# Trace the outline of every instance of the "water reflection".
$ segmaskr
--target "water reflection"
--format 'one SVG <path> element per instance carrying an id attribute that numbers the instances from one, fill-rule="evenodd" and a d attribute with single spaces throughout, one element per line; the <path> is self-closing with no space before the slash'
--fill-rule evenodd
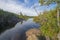
<path id="1" fill-rule="evenodd" d="M 20 37 L 28 30 L 32 28 L 39 28 L 39 24 L 38 24 L 34 22 L 33 23 L 33 19 L 28 19 L 30 20 L 24 21 L 25 22 L 21 24 L 20 22 L 15 25 L 15 27 L 8 30 L 7 30 L 0 35 L 0 40 L 11 40 L 13 37 L 13 39 L 14 40 L 14 39 L 16 36 L 14 35 L 19 34 Z M 19 38 L 19 40 L 20 40 L 20 39 Z"/>

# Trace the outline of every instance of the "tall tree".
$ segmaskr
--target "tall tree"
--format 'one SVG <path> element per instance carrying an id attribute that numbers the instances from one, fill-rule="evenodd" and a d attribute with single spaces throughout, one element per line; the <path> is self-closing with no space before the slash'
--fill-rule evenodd
<path id="1" fill-rule="evenodd" d="M 41 7 L 42 5 L 46 5 L 49 6 L 49 4 L 56 3 L 57 4 L 56 10 L 57 10 L 57 26 L 56 27 L 59 27 L 60 28 L 60 25 L 59 25 L 60 23 L 59 23 L 59 16 L 60 16 L 60 0 L 39 0 L 40 5 L 41 4 Z M 53 24 L 54 28 L 53 29 L 51 29 L 50 28 L 46 30 L 46 28 L 49 27 L 46 25 L 47 27 L 44 27 L 44 28 L 42 27 L 42 29 L 44 32 L 47 32 L 48 35 L 49 35 L 49 29 L 50 29 L 50 33 L 51 33 L 51 35 L 54 35 L 55 33 L 54 32 L 57 32 L 57 30 L 55 29 L 55 24 L 54 23 L 55 23 L 54 18 L 52 18 L 53 19 L 52 22 L 54 25 Z M 53 40 L 58 40 L 56 39 L 56 36 L 53 37 L 54 39 Z M 53 15 L 50 15 L 53 16 Z M 49 25 L 51 25 L 49 24 Z M 51 21 L 51 20 L 50 21 Z M 54 21 L 54 22 L 53 21 Z M 45 24 L 46 24 L 46 23 Z M 51 27 L 51 26 L 50 26 Z M 44 30 L 45 30 L 45 31 Z M 55 30 L 55 31 L 54 31 Z M 45 33 L 46 34 L 46 33 Z"/>
<path id="2" fill-rule="evenodd" d="M 59 19 L 60 11 L 59 13 L 60 9 L 60 0 L 39 0 L 39 3 L 42 5 L 47 5 L 48 7 L 49 4 L 56 3 L 57 5 L 57 25 L 60 26 L 59 23 Z"/>

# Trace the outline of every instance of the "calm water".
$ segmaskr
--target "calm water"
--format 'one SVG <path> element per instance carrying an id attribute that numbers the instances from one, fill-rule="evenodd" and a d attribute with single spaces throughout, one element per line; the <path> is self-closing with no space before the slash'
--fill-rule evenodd
<path id="1" fill-rule="evenodd" d="M 27 30 L 34 28 L 39 28 L 39 24 L 38 24 L 34 22 L 33 21 L 32 17 L 30 20 L 29 18 L 26 22 L 25 20 L 22 24 L 20 22 L 15 25 L 15 27 L 7 30 L 0 35 L 0 40 L 11 40 L 13 37 L 13 40 L 16 40 L 14 39 L 16 36 L 16 34 L 20 35 L 20 37 L 24 35 Z"/>

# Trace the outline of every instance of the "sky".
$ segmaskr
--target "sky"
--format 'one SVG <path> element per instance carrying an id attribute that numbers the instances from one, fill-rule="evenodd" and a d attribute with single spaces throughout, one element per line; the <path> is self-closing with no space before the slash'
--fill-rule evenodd
<path id="1" fill-rule="evenodd" d="M 55 3 L 51 4 L 48 6 L 40 6 L 39 2 L 37 1 L 39 0 L 0 0 L 0 9 L 2 9 L 6 11 L 12 12 L 18 14 L 20 14 L 21 11 L 24 15 L 33 16 L 37 16 L 37 13 L 38 12 L 39 14 L 39 12 L 43 12 L 44 10 L 48 10 L 52 9 L 56 7 L 56 4 Z M 37 8 L 34 9 L 35 6 Z M 37 10 L 37 11 L 36 13 L 35 9 Z"/>

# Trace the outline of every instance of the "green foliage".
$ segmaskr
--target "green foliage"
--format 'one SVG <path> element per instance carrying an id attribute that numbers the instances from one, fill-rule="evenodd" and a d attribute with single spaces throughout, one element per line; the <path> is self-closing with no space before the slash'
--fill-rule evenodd
<path id="1" fill-rule="evenodd" d="M 35 16 L 33 21 L 37 22 L 35 23 L 40 23 L 40 19 L 39 16 Z"/>
<path id="2" fill-rule="evenodd" d="M 57 3 L 59 5 L 60 4 L 60 0 L 39 0 L 39 3 L 42 5 L 48 5 L 52 3 Z"/>
<path id="3" fill-rule="evenodd" d="M 0 10 L 0 33 L 6 30 L 7 29 L 9 29 L 15 26 L 16 23 L 20 21 L 19 16 L 19 15 L 12 13 L 6 11 Z"/>
<path id="4" fill-rule="evenodd" d="M 39 22 L 41 26 L 40 29 L 42 31 L 43 35 L 51 37 L 56 36 L 59 31 L 59 28 L 57 24 L 57 11 L 56 10 L 53 10 L 49 11 L 44 11 L 44 13 L 39 15 L 37 18 L 35 16 L 34 21 L 37 22 Z M 37 21 L 37 20 L 38 20 L 39 21 Z"/>
<path id="5" fill-rule="evenodd" d="M 28 20 L 29 18 L 33 18 L 35 16 L 30 16 L 24 15 L 20 12 L 19 18 L 23 18 L 24 20 Z"/>
<path id="6" fill-rule="evenodd" d="M 21 13 L 20 12 L 19 18 L 23 18 L 24 20 L 28 20 L 29 18 L 29 16 L 25 15 L 24 15 Z"/>
<path id="7" fill-rule="evenodd" d="M 59 24 L 60 24 L 60 0 L 39 0 L 39 2 L 41 5 L 46 5 L 49 6 L 49 4 L 56 3 L 57 4 L 57 7 L 56 8 L 57 8 L 57 10 L 51 11 L 50 12 L 44 12 L 44 14 L 43 15 L 40 15 L 40 21 L 39 21 L 42 27 L 40 29 L 41 29 L 41 31 L 43 32 L 43 34 L 53 38 L 52 37 L 55 36 L 56 37 L 56 35 L 57 35 L 58 31 L 60 31 L 59 29 L 60 29 L 60 25 Z M 57 23 L 57 22 L 59 22 Z M 58 15 L 58 16 L 57 16 Z M 58 24 L 58 25 L 57 25 Z"/>

